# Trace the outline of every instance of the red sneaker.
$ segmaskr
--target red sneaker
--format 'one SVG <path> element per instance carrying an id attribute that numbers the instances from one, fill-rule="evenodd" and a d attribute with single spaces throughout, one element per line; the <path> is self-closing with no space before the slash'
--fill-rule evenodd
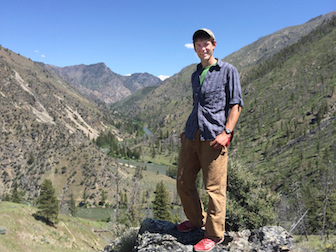
<path id="1" fill-rule="evenodd" d="M 224 238 L 221 238 L 223 239 L 217 241 L 215 240 L 210 239 L 210 238 L 205 237 L 201 240 L 195 245 L 194 246 L 195 251 L 200 251 L 198 252 L 205 251 L 210 251 L 214 248 L 216 244 L 219 244 L 223 242 L 224 240 Z"/>
<path id="2" fill-rule="evenodd" d="M 193 230 L 199 228 L 193 225 L 188 221 L 185 221 L 177 225 L 177 230 L 181 232 L 189 232 Z"/>

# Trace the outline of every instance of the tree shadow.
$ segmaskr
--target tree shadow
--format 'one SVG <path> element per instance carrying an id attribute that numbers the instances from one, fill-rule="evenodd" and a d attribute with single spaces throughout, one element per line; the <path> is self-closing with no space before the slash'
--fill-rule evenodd
<path id="1" fill-rule="evenodd" d="M 34 220 L 40 221 L 44 223 L 49 226 L 54 227 L 56 230 L 57 228 L 57 226 L 55 226 L 55 223 L 51 221 L 47 218 L 43 216 L 39 215 L 36 213 L 32 214 L 32 216 L 36 219 Z"/>

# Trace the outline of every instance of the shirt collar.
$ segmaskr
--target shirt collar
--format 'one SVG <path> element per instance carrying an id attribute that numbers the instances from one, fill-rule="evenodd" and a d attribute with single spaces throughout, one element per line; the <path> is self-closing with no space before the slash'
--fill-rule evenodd
<path id="1" fill-rule="evenodd" d="M 218 58 L 214 58 L 217 60 L 217 65 L 216 63 L 215 67 L 218 66 L 219 68 L 223 66 L 224 62 L 218 59 Z M 203 67 L 201 63 L 200 62 L 197 66 L 197 71 L 200 72 L 202 71 Z"/>

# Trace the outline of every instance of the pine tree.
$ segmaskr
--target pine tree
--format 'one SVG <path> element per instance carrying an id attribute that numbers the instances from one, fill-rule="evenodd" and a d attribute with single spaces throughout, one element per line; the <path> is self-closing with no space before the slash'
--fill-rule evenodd
<path id="1" fill-rule="evenodd" d="M 71 194 L 70 202 L 69 206 L 69 210 L 72 216 L 75 216 L 77 212 L 77 209 L 75 200 L 73 196 L 73 194 Z"/>
<path id="2" fill-rule="evenodd" d="M 280 195 L 271 191 L 269 188 L 261 187 L 259 181 L 254 180 L 253 175 L 247 171 L 237 162 L 235 163 L 229 162 L 228 165 L 227 203 L 226 214 L 226 230 L 238 230 L 238 228 L 255 229 L 268 225 L 274 225 L 277 219 L 277 214 L 274 210 L 280 199 Z"/>
<path id="3" fill-rule="evenodd" d="M 125 207 L 129 206 L 128 205 L 128 197 L 126 191 L 124 194 L 124 201 L 123 202 Z"/>
<path id="4" fill-rule="evenodd" d="M 9 194 L 7 192 L 4 196 L 4 201 L 9 201 L 7 202 L 11 201 L 11 198 Z"/>
<path id="5" fill-rule="evenodd" d="M 101 190 L 101 199 L 99 203 L 99 205 L 104 206 L 106 202 L 107 196 L 106 192 L 103 190 Z"/>
<path id="6" fill-rule="evenodd" d="M 115 180 L 116 184 L 117 203 L 116 204 L 116 218 L 117 232 L 117 236 L 119 236 L 119 232 L 120 228 L 119 226 L 120 222 L 119 210 L 120 204 L 120 198 L 123 198 L 119 196 L 122 195 L 120 191 L 119 184 L 121 177 L 120 179 L 119 172 L 119 165 L 117 165 L 116 172 Z"/>
<path id="7" fill-rule="evenodd" d="M 161 182 L 157 184 L 155 198 L 153 204 L 154 218 L 160 220 L 172 221 L 173 220 L 172 215 L 170 211 L 169 194 L 164 185 L 163 181 L 161 181 Z"/>
<path id="8" fill-rule="evenodd" d="M 87 192 L 85 187 L 83 194 L 83 204 L 85 205 L 88 197 Z"/>
<path id="9" fill-rule="evenodd" d="M 47 222 L 51 222 L 57 220 L 57 217 L 59 213 L 59 201 L 56 197 L 55 192 L 55 190 L 52 184 L 51 180 L 47 179 L 41 184 L 41 188 L 40 195 L 37 200 L 37 205 L 39 210 L 36 215 L 38 215 L 45 218 Z"/>
<path id="10" fill-rule="evenodd" d="M 18 186 L 16 181 L 14 184 L 14 185 L 12 197 L 12 202 L 17 203 L 21 203 L 21 197 L 18 191 Z"/>
<path id="11" fill-rule="evenodd" d="M 34 163 L 35 161 L 35 159 L 32 152 L 30 152 L 28 161 L 27 162 L 28 165 L 30 165 Z"/>
<path id="12" fill-rule="evenodd" d="M 156 154 L 155 150 L 155 146 L 153 145 L 152 144 L 151 157 L 154 158 L 155 158 Z"/>
<path id="13" fill-rule="evenodd" d="M 134 187 L 133 189 L 131 202 L 130 203 L 126 211 L 126 216 L 128 217 L 128 221 L 131 227 L 132 226 L 137 226 L 139 223 L 142 216 L 141 212 L 140 193 L 139 189 L 140 187 L 140 172 L 136 172 Z"/>

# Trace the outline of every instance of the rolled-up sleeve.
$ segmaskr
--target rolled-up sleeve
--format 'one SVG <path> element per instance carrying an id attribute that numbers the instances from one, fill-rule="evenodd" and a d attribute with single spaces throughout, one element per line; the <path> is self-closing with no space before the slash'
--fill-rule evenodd
<path id="1" fill-rule="evenodd" d="M 241 108 L 244 104 L 243 102 L 241 88 L 240 83 L 238 70 L 233 66 L 231 66 L 231 71 L 229 71 L 228 86 L 229 101 L 227 102 L 231 105 L 235 105 L 237 104 L 241 106 Z"/>

